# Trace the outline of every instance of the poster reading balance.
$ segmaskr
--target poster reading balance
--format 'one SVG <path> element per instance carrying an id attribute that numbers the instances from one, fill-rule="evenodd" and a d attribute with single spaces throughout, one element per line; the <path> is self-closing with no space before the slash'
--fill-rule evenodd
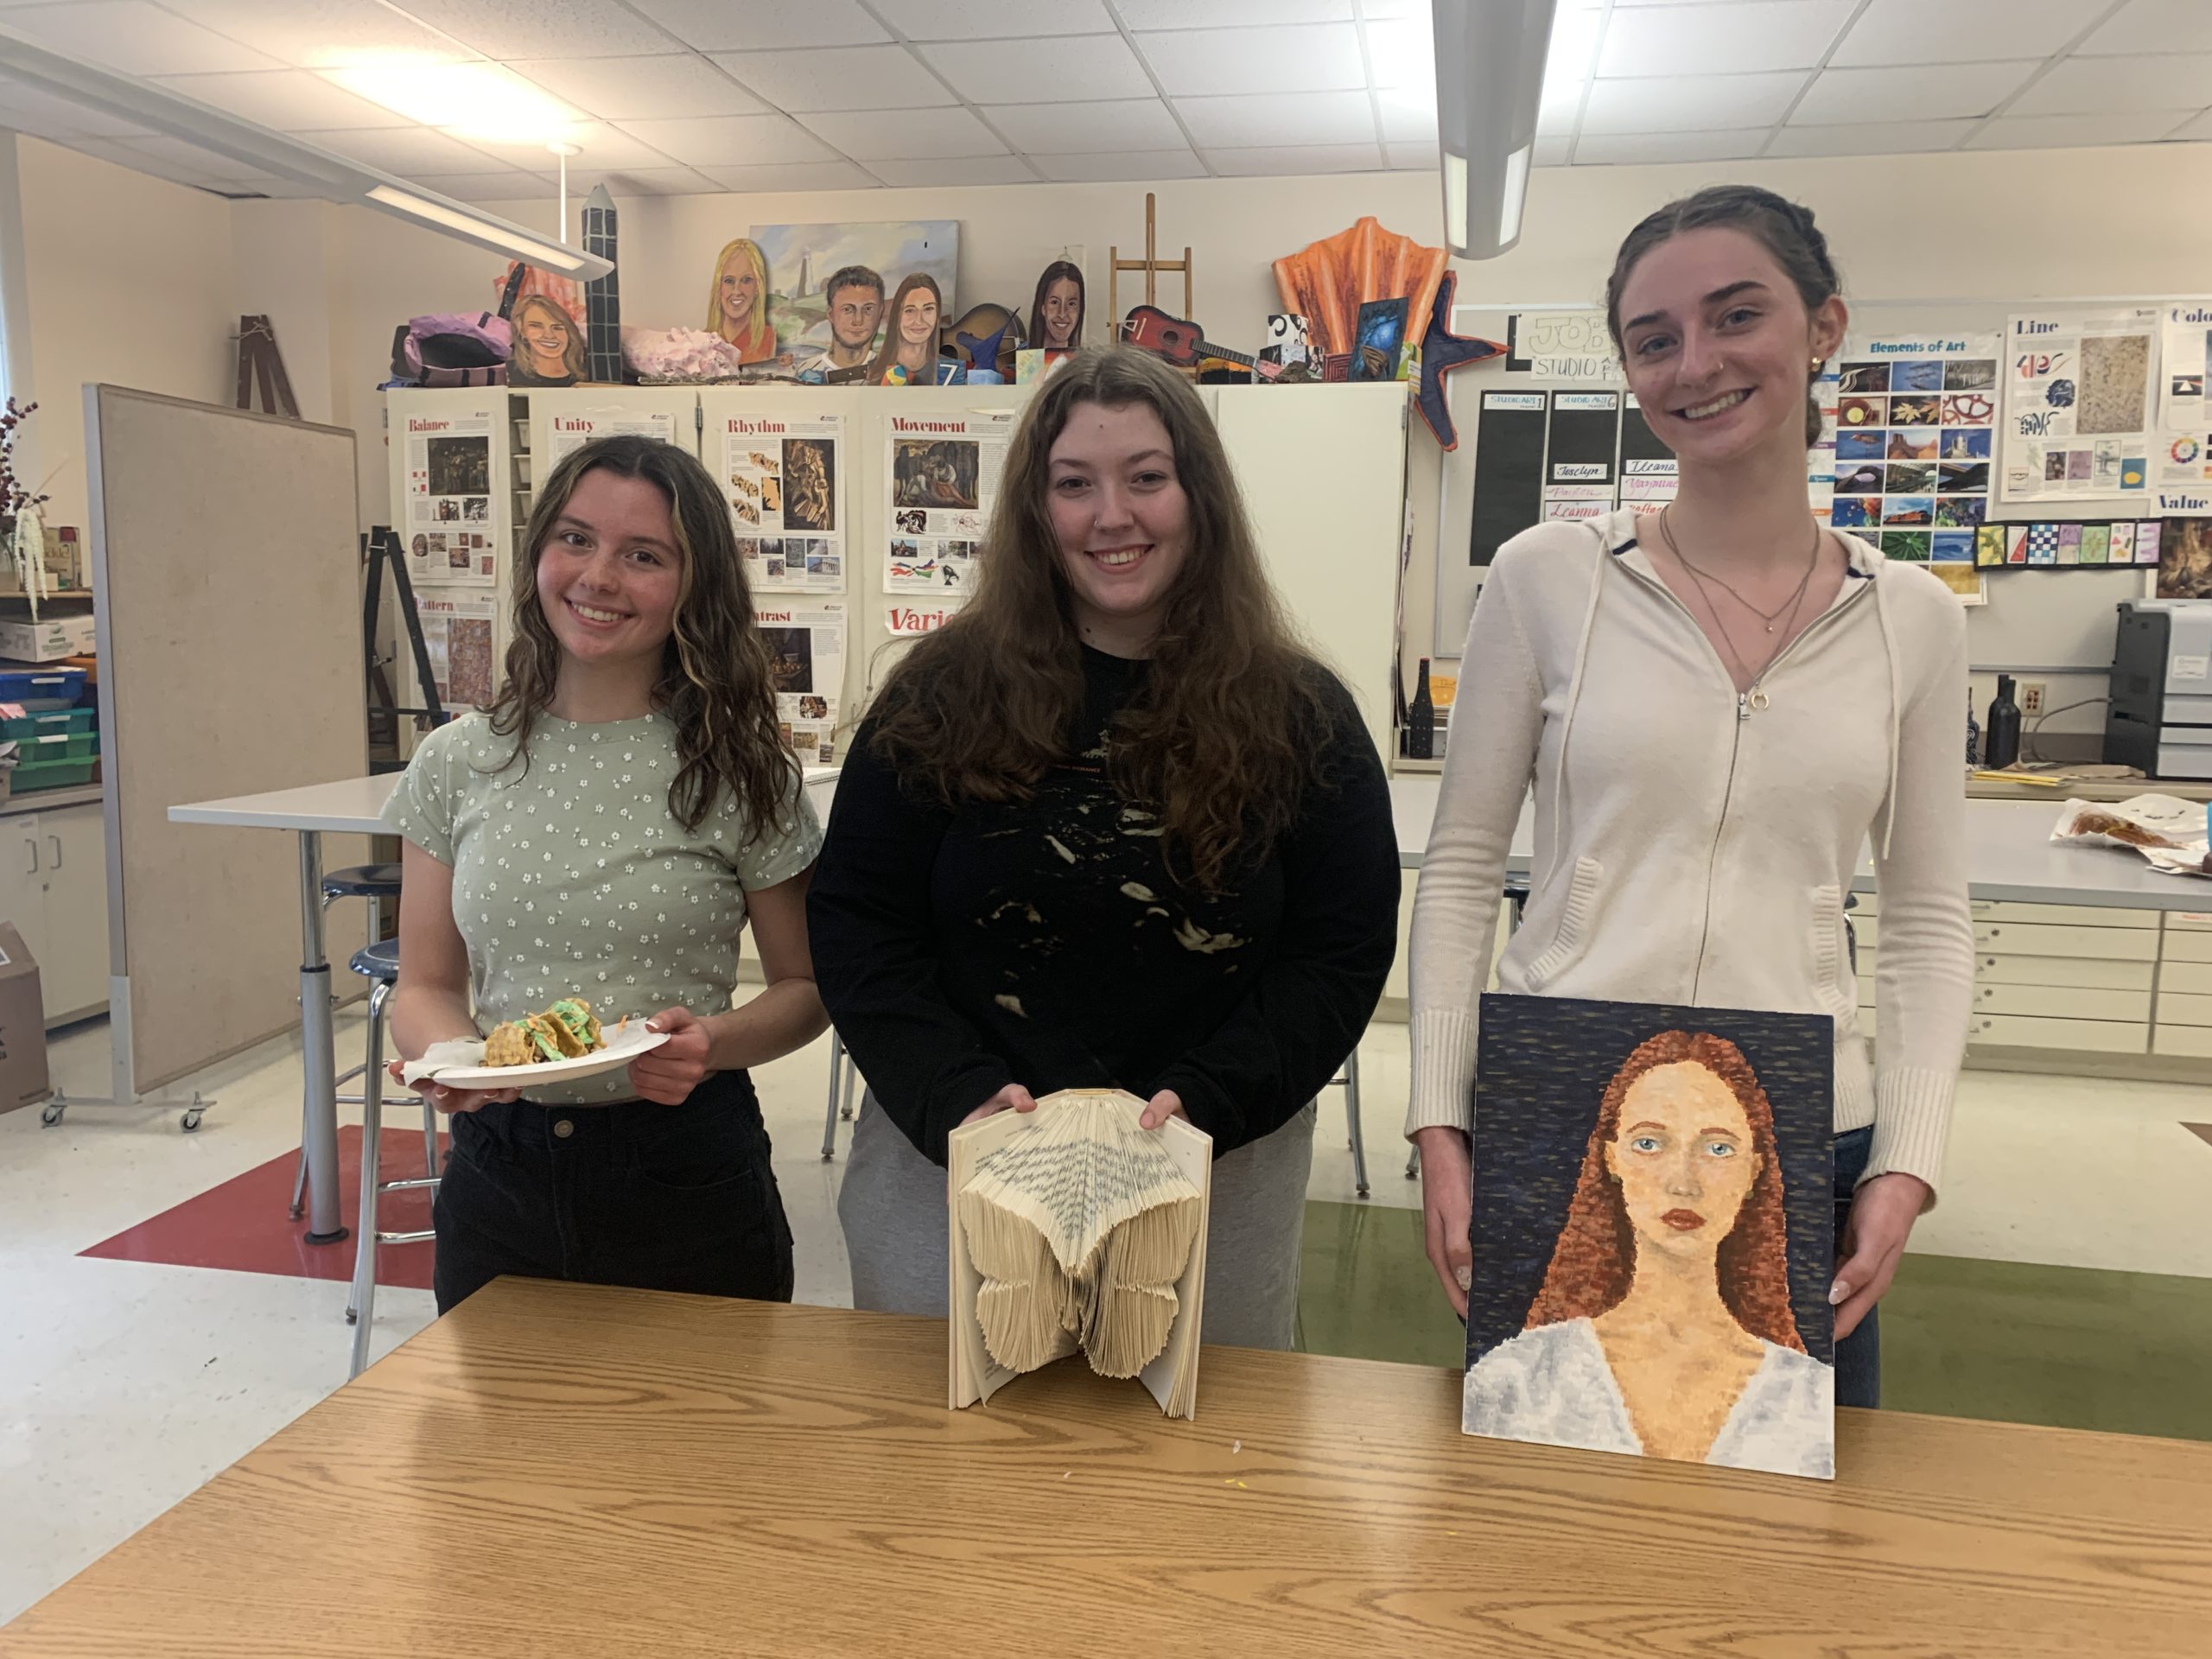
<path id="1" fill-rule="evenodd" d="M 807 417 L 730 415 L 721 423 L 721 477 L 748 582 L 755 593 L 842 594 L 845 590 L 845 416 L 835 413 Z"/>
<path id="2" fill-rule="evenodd" d="M 497 552 L 492 484 L 492 438 L 495 410 L 487 405 L 446 415 L 409 415 L 404 433 L 406 474 L 404 541 L 410 580 L 417 585 L 493 586 L 496 580 Z"/>
<path id="3" fill-rule="evenodd" d="M 804 763 L 829 763 L 832 758 L 844 672 L 847 632 L 846 607 L 835 602 L 774 604 L 756 602 L 756 623 L 766 646 L 783 737 Z"/>
<path id="4" fill-rule="evenodd" d="M 1015 416 L 1007 410 L 934 417 L 893 415 L 887 418 L 887 521 L 890 534 L 883 588 L 889 594 L 934 594 L 941 599 L 963 600 L 971 586 L 989 514 L 993 509 Z"/>
<path id="5" fill-rule="evenodd" d="M 2061 498 L 2123 496 L 2145 493 L 2148 484 L 2152 372 L 2159 316 L 2156 308 L 2140 308 L 2082 317 L 2016 315 L 2008 321 L 2005 357 L 2001 499 L 2009 503 L 2045 501 Z"/>

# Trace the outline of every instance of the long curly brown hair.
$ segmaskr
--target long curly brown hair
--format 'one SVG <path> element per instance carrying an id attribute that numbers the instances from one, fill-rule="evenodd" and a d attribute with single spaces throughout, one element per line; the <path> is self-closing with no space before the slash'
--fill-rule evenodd
<path id="1" fill-rule="evenodd" d="M 955 618 L 919 640 L 887 680 L 874 712 L 874 749 L 922 792 L 944 803 L 1027 801 L 1049 768 L 1069 759 L 1085 699 L 1080 637 L 1047 501 L 1051 452 L 1077 404 L 1150 408 L 1167 429 L 1189 513 L 1189 550 L 1169 592 L 1142 692 L 1109 734 L 1108 774 L 1122 799 L 1150 806 L 1163 821 L 1162 850 L 1172 874 L 1217 890 L 1242 857 L 1259 857 L 1292 823 L 1325 744 L 1327 674 L 1298 641 L 1264 573 L 1233 469 L 1195 388 L 1150 353 L 1119 346 L 1075 353 L 1040 385 L 1014 433 L 973 597 Z"/>
<path id="2" fill-rule="evenodd" d="M 682 565 L 672 627 L 652 702 L 675 725 L 679 768 L 667 794 L 670 810 L 687 831 L 696 830 L 727 792 L 738 803 L 754 834 L 786 830 L 797 762 L 782 740 L 766 647 L 760 635 L 728 508 L 712 477 L 695 457 L 674 446 L 642 435 L 620 435 L 594 440 L 563 458 L 539 491 L 523 539 L 531 556 L 515 562 L 510 599 L 512 639 L 505 656 L 505 683 L 489 714 L 492 731 L 515 738 L 515 747 L 499 770 L 520 761 L 526 773 L 531 735 L 555 696 L 563 652 L 539 604 L 537 562 L 577 484 L 588 473 L 601 469 L 652 484 L 667 500 Z"/>
<path id="3" fill-rule="evenodd" d="M 1618 1183 L 1606 1168 L 1605 1149 L 1616 1135 L 1625 1095 L 1644 1075 L 1663 1065 L 1689 1062 L 1707 1068 L 1727 1087 L 1745 1110 L 1758 1164 L 1753 1184 L 1717 1255 L 1717 1276 L 1721 1299 L 1746 1332 L 1799 1353 L 1806 1352 L 1792 1313 L 1787 1266 L 1787 1235 L 1783 1184 L 1771 1105 L 1751 1065 L 1734 1044 L 1711 1033 L 1671 1031 L 1650 1038 L 1631 1052 L 1602 1096 L 1571 1205 L 1542 1285 L 1527 1318 L 1526 1329 L 1608 1313 L 1625 1298 L 1632 1281 L 1637 1246 Z"/>

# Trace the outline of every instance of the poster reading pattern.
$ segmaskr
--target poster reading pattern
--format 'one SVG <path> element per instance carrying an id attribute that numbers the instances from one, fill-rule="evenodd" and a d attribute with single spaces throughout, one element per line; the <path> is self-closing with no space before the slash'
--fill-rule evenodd
<path id="1" fill-rule="evenodd" d="M 930 417 L 888 416 L 885 474 L 889 542 L 883 587 L 887 594 L 932 593 L 942 599 L 964 599 L 972 583 L 1014 423 L 1013 410 Z"/>
<path id="2" fill-rule="evenodd" d="M 1988 518 L 1999 367 L 1997 336 L 1879 338 L 1847 347 L 1838 366 L 1830 524 L 1875 544 L 1891 560 L 1974 568 L 1976 531 Z"/>
<path id="3" fill-rule="evenodd" d="M 734 415 L 722 420 L 721 477 L 748 581 L 756 593 L 842 594 L 846 589 L 845 416 L 827 413 L 806 417 Z"/>

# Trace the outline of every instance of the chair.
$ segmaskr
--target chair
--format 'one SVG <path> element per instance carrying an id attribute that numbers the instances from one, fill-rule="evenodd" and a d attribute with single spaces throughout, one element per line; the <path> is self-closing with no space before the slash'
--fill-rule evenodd
<path id="1" fill-rule="evenodd" d="M 1505 904 L 1508 937 L 1517 933 L 1524 918 L 1525 908 L 1530 896 L 1529 884 L 1526 878 L 1509 877 L 1502 887 L 1502 897 Z M 1410 1148 L 1404 1178 L 1411 1181 L 1418 1177 L 1420 1167 L 1420 1151 L 1417 1145 Z"/>
<path id="2" fill-rule="evenodd" d="M 856 1116 L 853 1093 L 860 1074 L 833 1027 L 830 1033 L 830 1062 L 827 1112 L 822 1159 L 825 1163 L 834 1160 L 836 1137 L 840 1117 L 850 1122 Z"/>
<path id="3" fill-rule="evenodd" d="M 1344 1087 L 1348 1127 L 1348 1144 L 1352 1156 L 1357 1196 L 1365 1200 L 1370 1194 L 1363 1153 L 1363 1141 L 1360 1112 L 1359 1056 L 1356 1045 L 1329 1086 Z"/>
<path id="4" fill-rule="evenodd" d="M 366 899 L 372 906 L 384 898 L 397 899 L 401 890 L 401 867 L 398 863 L 381 862 L 340 868 L 323 874 L 321 881 L 321 906 L 325 912 L 340 898 Z M 304 1213 L 303 1198 L 308 1172 L 306 1108 L 303 1097 L 302 1142 L 289 1211 L 289 1218 L 298 1221 Z M 340 1087 L 361 1074 L 358 1066 L 341 1073 L 334 1081 Z M 340 1095 L 340 1103 L 360 1104 L 359 1097 Z"/>
<path id="5" fill-rule="evenodd" d="M 435 1113 L 426 1096 L 423 1100 L 426 1176 L 385 1182 L 379 1179 L 381 1111 L 384 1078 L 384 1010 L 400 969 L 397 941 L 384 941 L 357 950 L 349 964 L 353 971 L 372 981 L 363 1086 L 361 1174 L 356 1231 L 357 1250 L 346 1318 L 353 1325 L 348 1376 L 357 1376 L 365 1366 L 372 1328 L 378 1247 L 382 1244 L 419 1242 L 434 1238 L 434 1231 L 384 1232 L 377 1228 L 378 1195 L 392 1191 L 436 1188 L 440 1166 Z"/>

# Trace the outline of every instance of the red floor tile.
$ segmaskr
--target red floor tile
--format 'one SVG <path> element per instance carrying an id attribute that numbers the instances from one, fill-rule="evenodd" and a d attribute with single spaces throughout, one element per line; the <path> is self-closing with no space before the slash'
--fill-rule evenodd
<path id="1" fill-rule="evenodd" d="M 86 1256 L 341 1281 L 352 1276 L 361 1139 L 358 1125 L 340 1128 L 341 1217 L 350 1236 L 334 1245 L 317 1246 L 305 1243 L 308 1223 L 289 1219 L 288 1211 L 297 1154 L 290 1151 L 83 1251 Z M 430 1289 L 434 1245 L 425 1242 L 382 1248 L 377 1277 L 382 1286 Z M 424 1172 L 421 1130 L 386 1128 L 381 1135 L 380 1175 L 386 1180 L 417 1177 Z M 427 1230 L 430 1224 L 430 1194 L 423 1189 L 386 1194 L 379 1200 L 378 1221 L 383 1231 Z"/>

